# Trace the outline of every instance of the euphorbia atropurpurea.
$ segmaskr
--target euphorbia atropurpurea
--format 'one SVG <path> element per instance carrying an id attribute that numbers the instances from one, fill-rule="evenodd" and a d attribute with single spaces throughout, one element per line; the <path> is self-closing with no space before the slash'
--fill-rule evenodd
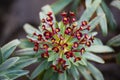
<path id="1" fill-rule="evenodd" d="M 102 75 L 101 72 L 88 61 L 87 60 L 95 61 L 96 62 L 100 63 L 104 63 L 104 60 L 92 53 L 91 52 L 99 53 L 108 52 L 113 52 L 113 51 L 110 47 L 106 46 L 103 45 L 101 41 L 97 38 L 93 37 L 96 35 L 96 32 L 91 32 L 95 26 L 99 23 L 97 19 L 100 19 L 101 21 L 101 18 L 103 15 L 98 16 L 88 21 L 89 20 L 82 20 L 81 22 L 76 20 L 76 16 L 73 11 L 63 12 L 61 14 L 61 21 L 57 22 L 55 18 L 54 13 L 49 6 L 46 7 L 42 8 L 43 12 L 40 12 L 40 17 L 41 23 L 38 30 L 34 28 L 30 25 L 29 24 L 25 24 L 24 28 L 27 33 L 28 33 L 27 37 L 31 43 L 32 44 L 34 44 L 34 48 L 33 46 L 31 51 L 31 47 L 30 49 L 25 49 L 19 52 L 22 55 L 27 55 L 31 57 L 31 54 L 38 59 L 38 62 L 41 62 L 39 66 L 34 70 L 30 77 L 32 79 L 36 78 L 38 75 L 43 74 L 44 74 L 42 80 L 51 80 L 55 79 L 57 80 L 55 77 L 57 77 L 56 73 L 57 74 L 59 75 L 58 80 L 67 80 L 72 80 L 71 76 L 69 75 L 72 75 L 75 80 L 78 80 L 80 76 L 78 75 L 81 74 L 82 74 L 86 80 L 93 80 L 91 74 L 92 74 L 95 79 L 98 80 L 104 80 Z M 27 51 L 29 51 L 28 53 L 24 53 Z M 43 8 L 47 7 L 46 8 L 46 9 Z M 50 76 L 45 76 L 48 75 Z M 55 72 L 55 76 L 54 74 Z"/>
<path id="2" fill-rule="evenodd" d="M 52 51 L 54 54 L 52 55 L 56 55 L 57 53 L 56 59 L 52 61 L 55 61 L 55 63 L 51 64 L 51 67 L 56 71 L 59 73 L 63 73 L 68 67 L 69 65 L 65 62 L 68 61 L 71 59 L 74 61 L 72 62 L 79 62 L 81 59 L 82 53 L 83 55 L 85 51 L 85 47 L 90 47 L 91 45 L 94 41 L 94 37 L 91 35 L 89 35 L 87 34 L 90 29 L 90 26 L 89 26 L 87 21 L 82 21 L 80 26 L 81 27 L 77 28 L 77 24 L 74 12 L 70 12 L 66 13 L 66 12 L 61 13 L 62 19 L 61 23 L 63 23 L 63 25 L 60 29 L 59 25 L 55 25 L 55 23 L 53 21 L 52 12 L 48 12 L 47 15 L 47 17 L 42 19 L 42 26 L 41 28 L 42 34 L 37 34 L 35 31 L 33 34 L 37 39 L 38 40 L 34 40 L 30 38 L 30 41 L 34 43 L 34 51 L 43 50 L 45 51 L 40 55 L 40 57 L 48 59 L 50 56 L 51 58 L 51 53 L 48 53 Z M 81 32 L 85 30 L 87 32 L 83 33 Z"/>

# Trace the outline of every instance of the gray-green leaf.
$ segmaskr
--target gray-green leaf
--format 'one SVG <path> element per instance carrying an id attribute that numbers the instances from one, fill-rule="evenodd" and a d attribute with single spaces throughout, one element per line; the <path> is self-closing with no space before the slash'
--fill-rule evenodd
<path id="1" fill-rule="evenodd" d="M 97 15 L 103 14 L 103 16 L 100 21 L 100 25 L 103 35 L 106 36 L 108 32 L 107 25 L 106 15 L 105 14 L 102 8 L 99 6 L 97 10 Z"/>
<path id="2" fill-rule="evenodd" d="M 91 75 L 90 74 L 87 70 L 85 66 L 79 66 L 78 69 L 82 75 L 83 75 L 86 80 L 93 80 Z"/>
<path id="3" fill-rule="evenodd" d="M 112 46 L 120 46 L 120 34 L 116 36 L 111 39 L 107 42 L 107 45 Z"/>
<path id="4" fill-rule="evenodd" d="M 94 66 L 90 63 L 89 62 L 87 67 L 88 69 L 96 80 L 104 80 L 102 73 Z"/>
<path id="5" fill-rule="evenodd" d="M 85 53 L 81 56 L 85 58 L 86 58 L 86 59 L 100 63 L 104 63 L 104 60 L 101 58 L 92 53 L 88 52 Z"/>
<path id="6" fill-rule="evenodd" d="M 16 40 L 13 40 L 5 45 L 1 48 L 1 51 L 3 55 L 3 58 L 4 60 L 8 58 L 13 52 L 20 43 L 21 42 L 17 39 L 14 39 Z"/>
<path id="7" fill-rule="evenodd" d="M 59 12 L 63 9 L 69 4 L 73 1 L 71 0 L 59 0 L 50 6 L 52 7 L 54 14 L 60 13 Z"/>
<path id="8" fill-rule="evenodd" d="M 95 1 L 91 4 L 92 5 L 88 7 L 84 12 L 81 17 L 79 21 L 79 25 L 82 21 L 86 20 L 89 21 L 91 17 L 94 13 L 100 4 L 101 2 L 101 0 L 93 0 Z"/>
<path id="9" fill-rule="evenodd" d="M 114 50 L 108 46 L 102 45 L 93 45 L 90 47 L 86 48 L 86 52 L 87 51 L 98 53 L 103 53 L 114 52 Z"/>
<path id="10" fill-rule="evenodd" d="M 2 71 L 6 70 L 14 65 L 19 59 L 19 57 L 14 57 L 10 58 L 4 62 L 0 65 L 0 71 Z"/>
<path id="11" fill-rule="evenodd" d="M 109 25 L 111 30 L 115 30 L 116 26 L 116 22 L 112 13 L 105 3 L 104 0 L 102 0 L 101 6 L 105 13 L 107 18 L 108 24 Z"/>
<path id="12" fill-rule="evenodd" d="M 46 66 L 47 65 L 44 65 L 48 63 L 46 61 L 42 61 L 44 62 L 40 63 L 40 65 L 36 68 L 35 69 L 32 73 L 31 75 L 31 79 L 33 79 L 38 76 L 41 72 L 45 70 Z"/>
<path id="13" fill-rule="evenodd" d="M 79 80 L 80 76 L 80 75 L 76 67 L 77 66 L 72 66 L 70 69 L 70 73 L 71 73 L 75 80 Z"/>
<path id="14" fill-rule="evenodd" d="M 65 70 L 64 73 L 60 74 L 59 75 L 58 80 L 67 80 L 67 75 Z"/>
<path id="15" fill-rule="evenodd" d="M 7 71 L 6 75 L 12 80 L 16 79 L 16 78 L 20 77 L 29 73 L 29 71 L 25 70 L 10 70 L 12 71 Z"/>
<path id="16" fill-rule="evenodd" d="M 40 34 L 40 31 L 39 31 L 31 25 L 29 24 L 25 24 L 23 28 L 24 28 L 24 29 L 27 34 L 31 34 L 31 35 L 35 32 L 38 34 Z"/>
<path id="17" fill-rule="evenodd" d="M 112 1 L 111 5 L 119 9 L 120 9 L 120 0 L 116 0 Z"/>

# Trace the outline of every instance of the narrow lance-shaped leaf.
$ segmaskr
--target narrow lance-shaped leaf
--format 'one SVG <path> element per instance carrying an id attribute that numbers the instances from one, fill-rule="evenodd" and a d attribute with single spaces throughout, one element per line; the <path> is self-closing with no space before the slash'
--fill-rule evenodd
<path id="1" fill-rule="evenodd" d="M 120 52 L 119 52 L 116 57 L 116 61 L 119 65 L 120 63 Z"/>
<path id="2" fill-rule="evenodd" d="M 8 76 L 4 75 L 0 75 L 0 80 L 10 80 Z"/>
<path id="3" fill-rule="evenodd" d="M 39 31 L 31 25 L 29 24 L 25 24 L 24 27 L 24 29 L 27 34 L 31 34 L 31 35 L 35 32 L 38 34 L 40 34 L 40 31 Z"/>
<path id="4" fill-rule="evenodd" d="M 3 55 L 1 51 L 1 47 L 0 49 L 0 65 L 3 61 Z"/>
<path id="5" fill-rule="evenodd" d="M 111 30 L 115 30 L 116 26 L 116 22 L 112 13 L 105 3 L 104 0 L 102 0 L 101 6 L 106 15 L 108 23 L 108 25 L 109 25 Z"/>
<path id="6" fill-rule="evenodd" d="M 83 75 L 86 80 L 93 80 L 91 75 L 90 74 L 87 70 L 85 66 L 79 66 L 78 69 L 82 75 Z"/>
<path id="7" fill-rule="evenodd" d="M 102 14 L 98 16 L 91 20 L 88 25 L 90 25 L 90 31 L 91 31 L 97 27 L 95 26 L 99 24 L 101 19 L 102 19 L 103 15 Z"/>
<path id="8" fill-rule="evenodd" d="M 21 59 L 17 61 L 19 62 L 15 62 L 17 63 L 12 67 L 10 68 L 15 69 L 21 69 L 30 65 L 38 61 L 37 60 L 36 58 L 31 58 L 29 59 Z"/>
<path id="9" fill-rule="evenodd" d="M 38 76 L 41 72 L 45 70 L 46 66 L 45 63 L 46 65 L 46 61 L 42 61 L 44 62 L 40 63 L 40 65 L 36 68 L 35 69 L 32 73 L 31 75 L 31 79 L 33 79 Z"/>
<path id="10" fill-rule="evenodd" d="M 73 65 L 70 69 L 70 73 L 71 73 L 75 80 L 79 80 L 80 76 L 80 75 L 76 67 L 74 66 Z"/>
<path id="11" fill-rule="evenodd" d="M 102 41 L 98 38 L 94 38 L 94 42 L 93 45 L 103 45 Z"/>
<path id="12" fill-rule="evenodd" d="M 119 9 L 120 9 L 120 0 L 113 0 L 111 4 L 113 6 Z"/>
<path id="13" fill-rule="evenodd" d="M 20 40 L 21 42 L 19 46 L 21 48 L 33 48 L 34 46 L 33 42 L 32 44 L 28 39 L 22 39 Z"/>
<path id="14" fill-rule="evenodd" d="M 86 59 L 100 63 L 104 63 L 104 60 L 101 58 L 92 53 L 88 52 L 86 52 L 86 53 L 81 56 L 85 58 L 86 58 Z"/>
<path id="15" fill-rule="evenodd" d="M 120 34 L 116 36 L 111 39 L 107 42 L 107 45 L 112 46 L 120 46 Z"/>
<path id="16" fill-rule="evenodd" d="M 62 9 L 63 9 L 69 4 L 73 1 L 71 0 L 58 0 L 58 1 L 52 4 L 51 6 L 54 13 L 55 14 L 59 13 Z"/>
<path id="17" fill-rule="evenodd" d="M 3 55 L 3 58 L 4 60 L 8 58 L 13 52 L 20 43 L 21 42 L 17 39 L 14 39 L 16 40 L 13 40 L 5 45 L 1 48 L 1 51 Z"/>
<path id="18" fill-rule="evenodd" d="M 92 0 L 85 0 L 86 9 L 87 8 L 90 6 L 91 6 L 92 2 Z"/>
<path id="19" fill-rule="evenodd" d="M 23 49 L 16 51 L 15 55 L 24 56 L 36 55 L 35 54 L 36 52 L 32 49 L 34 48 L 27 48 Z"/>
<path id="20" fill-rule="evenodd" d="M 9 72 L 5 74 L 12 80 L 14 80 L 19 77 L 20 77 L 29 73 L 29 71 L 25 70 L 12 70 Z"/>
<path id="21" fill-rule="evenodd" d="M 19 57 L 13 57 L 9 59 L 4 62 L 0 65 L 0 71 L 2 71 L 6 70 L 15 64 L 19 59 Z"/>
<path id="22" fill-rule="evenodd" d="M 86 48 L 86 52 L 87 51 L 98 53 L 103 53 L 114 52 L 114 50 L 108 46 L 102 45 L 93 45 L 90 47 Z"/>
<path id="23" fill-rule="evenodd" d="M 105 14 L 102 8 L 99 6 L 97 10 L 97 15 L 98 15 L 102 14 L 103 15 L 100 21 L 100 25 L 103 35 L 106 36 L 108 32 L 107 25 L 106 15 Z"/>
<path id="24" fill-rule="evenodd" d="M 75 12 L 76 13 L 77 13 L 77 9 L 81 1 L 82 0 L 76 0 L 74 1 L 73 2 L 73 3 L 71 7 L 71 11 Z"/>
<path id="25" fill-rule="evenodd" d="M 50 80 L 51 78 L 51 76 L 56 76 L 52 74 L 54 73 L 53 70 L 50 68 L 46 70 L 44 75 L 43 80 Z"/>
<path id="26" fill-rule="evenodd" d="M 67 75 L 65 70 L 63 74 L 59 74 L 58 80 L 67 80 Z"/>
<path id="27" fill-rule="evenodd" d="M 87 67 L 88 69 L 96 80 L 104 80 L 102 73 L 94 66 L 90 63 L 88 61 L 88 66 Z"/>
<path id="28" fill-rule="evenodd" d="M 79 24 L 83 21 L 85 20 L 89 21 L 91 17 L 94 13 L 100 4 L 101 2 L 101 0 L 94 0 L 94 2 L 90 5 L 92 6 L 90 6 L 85 10 L 80 19 L 78 24 Z"/>

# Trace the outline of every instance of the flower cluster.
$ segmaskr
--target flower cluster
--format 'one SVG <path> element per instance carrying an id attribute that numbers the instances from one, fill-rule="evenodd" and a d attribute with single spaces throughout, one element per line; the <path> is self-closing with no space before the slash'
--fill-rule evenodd
<path id="1" fill-rule="evenodd" d="M 82 55 L 85 51 L 85 47 L 90 47 L 93 42 L 94 38 L 94 37 L 87 34 L 87 30 L 88 31 L 90 30 L 90 26 L 89 26 L 87 21 L 82 21 L 80 26 L 78 27 L 75 16 L 74 12 L 67 12 L 69 13 L 64 12 L 61 14 L 62 18 L 61 24 L 62 22 L 63 24 L 62 28 L 61 26 L 60 28 L 58 24 L 56 28 L 56 23 L 53 21 L 52 12 L 49 12 L 47 15 L 47 17 L 42 19 L 41 21 L 42 23 L 42 28 L 41 26 L 42 32 L 42 34 L 37 34 L 35 31 L 32 35 L 37 37 L 37 40 L 34 40 L 30 39 L 30 41 L 34 43 L 34 51 L 42 50 L 46 51 L 40 55 L 42 56 L 40 57 L 45 58 L 49 58 L 50 56 L 49 50 L 50 52 L 51 50 L 54 54 L 58 54 L 58 57 L 56 57 L 56 63 L 50 66 L 54 69 L 54 70 L 60 73 L 64 73 L 62 72 L 67 69 L 68 65 L 66 63 L 66 58 L 68 61 L 72 57 L 74 62 L 80 61 L 82 57 L 81 57 Z M 78 53 L 79 53 L 79 55 L 75 54 Z"/>

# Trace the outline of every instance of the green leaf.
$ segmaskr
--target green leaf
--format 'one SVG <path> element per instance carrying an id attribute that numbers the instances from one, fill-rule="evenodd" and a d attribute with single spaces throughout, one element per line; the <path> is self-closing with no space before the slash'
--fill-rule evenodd
<path id="1" fill-rule="evenodd" d="M 50 58 L 49 56 L 48 61 L 52 61 L 56 59 L 58 56 L 58 54 L 53 52 L 49 53 L 50 54 Z"/>
<path id="2" fill-rule="evenodd" d="M 52 69 L 51 68 L 46 70 L 44 75 L 43 80 L 50 80 L 52 75 L 53 76 L 54 76 L 53 73 Z"/>
<path id="3" fill-rule="evenodd" d="M 34 44 L 27 39 L 22 39 L 20 40 L 21 42 L 19 46 L 21 48 L 31 48 L 29 47 L 33 48 L 34 46 Z"/>
<path id="4" fill-rule="evenodd" d="M 37 53 L 32 49 L 34 48 L 27 48 L 23 49 L 16 51 L 16 55 L 22 56 L 26 56 L 35 55 Z"/>
<path id="5" fill-rule="evenodd" d="M 85 2 L 86 8 L 90 7 L 92 3 L 92 0 L 85 0 Z"/>
<path id="6" fill-rule="evenodd" d="M 14 39 L 16 40 L 13 40 L 5 45 L 1 48 L 1 51 L 3 55 L 3 58 L 4 60 L 8 58 L 13 52 L 20 43 L 21 42 L 17 39 Z"/>
<path id="7" fill-rule="evenodd" d="M 24 59 L 21 58 L 21 59 L 16 62 L 15 66 L 12 67 L 12 69 L 21 69 L 30 65 L 38 61 L 37 60 L 36 58 Z"/>
<path id="8" fill-rule="evenodd" d="M 65 8 L 66 6 L 72 2 L 72 0 L 58 0 L 58 1 L 52 4 L 51 6 L 54 13 L 55 14 L 59 13 L 59 12 Z"/>
<path id="9" fill-rule="evenodd" d="M 14 65 L 19 59 L 19 57 L 14 57 L 10 58 L 4 62 L 0 65 L 0 71 L 2 71 L 6 70 Z"/>
<path id="10" fill-rule="evenodd" d="M 89 32 L 88 35 L 91 36 L 95 36 L 99 33 L 97 32 Z"/>
<path id="11" fill-rule="evenodd" d="M 78 24 L 79 24 L 83 21 L 85 20 L 89 21 L 92 15 L 93 15 L 100 4 L 101 2 L 101 0 L 94 0 L 94 2 L 90 5 L 92 6 L 90 6 L 85 10 L 80 19 Z"/>
<path id="12" fill-rule="evenodd" d="M 89 51 L 91 52 L 100 53 L 105 53 L 114 52 L 114 50 L 108 46 L 102 45 L 93 45 L 90 47 L 86 48 L 86 51 L 90 52 Z"/>
<path id="13" fill-rule="evenodd" d="M 63 35 L 64 35 L 65 29 L 66 28 L 63 22 L 59 22 L 58 24 L 60 29 L 60 33 Z"/>
<path id="14" fill-rule="evenodd" d="M 1 51 L 1 47 L 0 49 L 0 65 L 3 61 L 3 55 Z"/>
<path id="15" fill-rule="evenodd" d="M 94 42 L 93 45 L 103 45 L 102 41 L 98 38 L 94 38 Z"/>
<path id="16" fill-rule="evenodd" d="M 87 61 L 84 57 L 79 61 L 78 61 L 80 64 L 81 65 L 87 66 Z"/>
<path id="17" fill-rule="evenodd" d="M 65 70 L 64 73 L 60 74 L 59 75 L 58 80 L 67 80 L 67 75 Z"/>
<path id="18" fill-rule="evenodd" d="M 86 80 L 93 80 L 92 77 L 87 70 L 85 66 L 79 66 L 78 69 L 85 79 Z"/>
<path id="19" fill-rule="evenodd" d="M 111 39 L 107 42 L 107 45 L 112 46 L 120 46 L 120 34 L 116 36 Z"/>
<path id="20" fill-rule="evenodd" d="M 120 9 L 120 0 L 113 0 L 111 3 L 111 5 L 119 9 Z"/>
<path id="21" fill-rule="evenodd" d="M 102 14 L 98 16 L 91 20 L 88 25 L 90 25 L 90 31 L 91 31 L 96 28 L 96 24 L 97 26 L 100 22 L 100 21 L 104 15 Z"/>
<path id="22" fill-rule="evenodd" d="M 10 70 L 12 71 L 7 71 L 6 75 L 12 80 L 14 80 L 19 77 L 20 77 L 29 73 L 29 71 L 25 70 Z"/>
<path id="23" fill-rule="evenodd" d="M 0 75 L 0 80 L 11 80 L 5 75 Z"/>
<path id="24" fill-rule="evenodd" d="M 44 61 L 41 63 L 40 64 L 34 71 L 33 71 L 31 75 L 31 79 L 33 79 L 39 75 L 39 74 L 45 70 L 46 66 L 45 64 L 48 62 Z"/>
<path id="25" fill-rule="evenodd" d="M 76 13 L 77 13 L 77 10 L 79 5 L 81 1 L 82 0 L 75 0 L 75 2 L 74 0 L 72 4 L 71 11 L 72 11 Z"/>
<path id="26" fill-rule="evenodd" d="M 104 63 L 104 60 L 101 58 L 92 53 L 88 52 L 85 53 L 81 56 L 85 58 L 86 58 L 86 59 L 100 63 Z"/>
<path id="27" fill-rule="evenodd" d="M 73 65 L 70 69 L 70 73 L 71 73 L 75 80 L 79 80 L 80 76 L 80 75 L 76 67 Z"/>
<path id="28" fill-rule="evenodd" d="M 53 75 L 55 76 L 51 76 L 51 79 L 49 80 L 54 80 L 58 79 L 58 75 L 59 76 L 57 72 L 54 72 Z"/>
<path id="29" fill-rule="evenodd" d="M 119 52 L 116 57 L 116 60 L 119 65 L 120 63 L 120 52 Z"/>
<path id="30" fill-rule="evenodd" d="M 103 14 L 103 16 L 100 21 L 100 25 L 103 35 L 106 36 L 108 32 L 107 25 L 106 15 L 105 14 L 102 8 L 99 6 L 97 10 L 97 15 Z"/>
<path id="31" fill-rule="evenodd" d="M 104 80 L 102 73 L 94 66 L 90 63 L 89 62 L 87 67 L 88 69 L 96 80 Z"/>
<path id="32" fill-rule="evenodd" d="M 24 28 L 25 32 L 28 34 L 33 35 L 34 31 L 35 32 L 38 34 L 42 33 L 39 31 L 31 25 L 29 24 L 25 24 L 23 28 Z"/>
<path id="33" fill-rule="evenodd" d="M 113 15 L 110 10 L 105 3 L 104 0 L 102 0 L 101 6 L 106 15 L 108 23 L 108 25 L 109 25 L 111 30 L 115 30 L 116 26 L 116 22 Z"/>

